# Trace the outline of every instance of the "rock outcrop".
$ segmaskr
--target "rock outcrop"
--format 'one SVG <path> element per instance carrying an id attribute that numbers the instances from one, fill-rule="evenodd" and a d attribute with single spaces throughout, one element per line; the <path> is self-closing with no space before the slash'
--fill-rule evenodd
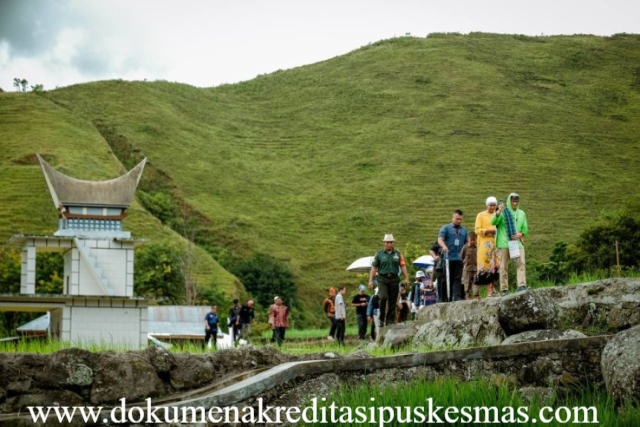
<path id="1" fill-rule="evenodd" d="M 381 331 L 377 342 L 391 347 L 408 346 L 415 348 L 444 348 L 495 345 L 499 344 L 507 337 L 529 331 L 557 329 L 562 330 L 569 329 L 596 334 L 613 334 L 640 323 L 640 279 L 610 279 L 585 284 L 551 287 L 512 293 L 505 297 L 440 304 L 425 307 L 418 312 L 416 321 L 388 327 Z"/>
<path id="2" fill-rule="evenodd" d="M 577 338 L 586 338 L 587 336 L 580 332 L 573 330 L 566 330 L 562 331 L 553 329 L 548 330 L 539 330 L 523 332 L 518 334 L 507 337 L 501 344 L 502 345 L 516 344 L 517 343 L 538 341 L 559 340 Z"/>
<path id="3" fill-rule="evenodd" d="M 537 292 L 532 290 L 528 290 L 523 292 L 512 293 L 500 299 L 498 311 L 498 316 L 500 324 L 507 335 L 512 335 L 527 331 L 543 329 L 553 329 L 557 324 L 557 307 L 555 301 L 543 292 Z"/>
<path id="4" fill-rule="evenodd" d="M 633 400 L 640 401 L 640 325 L 619 333 L 607 344 L 603 351 L 601 362 L 601 367 L 604 379 L 607 389 L 614 397 L 618 401 L 628 398 Z"/>

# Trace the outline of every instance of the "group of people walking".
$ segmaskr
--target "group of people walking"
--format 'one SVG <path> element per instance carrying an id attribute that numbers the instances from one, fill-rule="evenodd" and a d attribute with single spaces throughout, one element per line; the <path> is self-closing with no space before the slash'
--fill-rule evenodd
<path id="1" fill-rule="evenodd" d="M 409 312 L 415 317 L 417 311 L 423 307 L 440 302 L 450 302 L 480 298 L 479 286 L 487 285 L 487 297 L 505 296 L 509 293 L 508 270 L 510 261 L 515 260 L 517 267 L 517 291 L 527 290 L 524 237 L 529 233 L 525 212 L 519 207 L 520 195 L 511 192 L 506 203 L 491 196 L 486 199 L 486 210 L 477 214 L 474 230 L 470 232 L 462 225 L 464 216 L 461 210 L 454 210 L 451 222 L 441 227 L 437 239 L 429 251 L 435 263 L 431 275 L 417 271 L 414 283 L 410 286 L 406 263 L 402 253 L 395 248 L 395 240 L 392 234 L 385 234 L 383 240 L 384 248 L 378 251 L 373 258 L 368 283 L 369 290 L 376 290 L 372 296 L 366 294 L 367 287 L 361 284 L 350 305 L 355 308 L 358 326 L 358 338 L 362 340 L 366 337 L 367 325 L 371 323 L 371 338 L 376 339 L 376 328 L 408 320 Z M 345 300 L 346 286 L 338 289 L 330 288 L 323 304 L 324 313 L 331 323 L 328 339 L 344 345 L 348 304 Z M 229 327 L 235 345 L 241 337 L 248 341 L 254 316 L 253 300 L 242 306 L 236 298 L 229 312 Z M 269 323 L 273 332 L 272 342 L 282 345 L 289 322 L 289 309 L 283 303 L 282 298 L 275 296 L 273 305 L 269 309 Z M 205 344 L 212 338 L 215 347 L 217 341 L 218 317 L 216 306 L 211 306 L 211 310 L 205 317 Z M 494 288 L 498 282 L 500 287 L 500 293 Z"/>
<path id="2" fill-rule="evenodd" d="M 520 198 L 518 194 L 510 193 L 506 204 L 492 196 L 486 199 L 486 210 L 477 214 L 474 231 L 470 232 L 462 225 L 464 215 L 461 210 L 455 210 L 450 223 L 441 227 L 436 240 L 430 251 L 435 263 L 430 281 L 418 271 L 412 292 L 414 299 L 414 307 L 419 307 L 437 302 L 450 302 L 474 298 L 479 298 L 479 286 L 486 285 L 488 297 L 503 296 L 509 294 L 508 277 L 509 262 L 513 259 L 517 266 L 517 291 L 527 290 L 524 238 L 528 233 L 528 226 L 525 212 L 519 208 Z M 395 240 L 392 234 L 386 234 L 383 240 L 384 248 L 378 251 L 373 259 L 369 279 L 369 289 L 373 290 L 376 279 L 380 308 L 378 326 L 396 323 L 396 307 L 404 307 L 399 296 L 404 288 L 409 289 L 409 278 L 404 257 L 395 247 Z M 406 319 L 406 314 L 401 311 L 400 320 Z M 496 291 L 495 286 L 499 281 L 500 293 Z M 400 286 L 400 278 L 404 274 L 404 283 Z M 437 284 L 434 290 L 432 283 Z"/>
<path id="3" fill-rule="evenodd" d="M 239 299 L 234 299 L 232 307 L 229 310 L 228 321 L 229 333 L 235 347 L 241 338 L 249 342 L 251 331 L 251 324 L 255 317 L 254 302 L 250 299 L 245 305 L 239 306 Z M 287 306 L 283 304 L 282 298 L 275 296 L 273 305 L 269 306 L 269 324 L 272 329 L 272 336 L 271 341 L 276 343 L 281 346 L 285 338 L 285 334 L 286 330 L 289 326 L 289 310 Z M 204 349 L 211 339 L 214 347 L 217 348 L 217 343 L 219 324 L 220 320 L 217 311 L 217 306 L 212 305 L 209 312 L 205 315 L 205 335 L 203 345 Z"/>

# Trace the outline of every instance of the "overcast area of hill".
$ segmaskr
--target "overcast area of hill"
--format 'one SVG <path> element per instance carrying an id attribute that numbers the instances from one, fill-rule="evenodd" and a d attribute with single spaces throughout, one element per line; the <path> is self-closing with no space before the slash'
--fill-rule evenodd
<path id="1" fill-rule="evenodd" d="M 381 41 L 328 61 L 262 76 L 247 82 L 206 89 L 162 81 L 150 82 L 102 81 L 35 93 L 0 93 L 0 206 L 0 240 L 5 241 L 14 234 L 50 234 L 55 231 L 57 215 L 35 156 L 36 151 L 64 174 L 83 179 L 110 179 L 124 172 L 144 156 L 150 160 L 125 226 L 136 236 L 176 247 L 187 244 L 180 225 L 185 218 L 198 221 L 194 279 L 204 288 L 214 288 L 227 298 L 248 296 L 242 283 L 229 270 L 258 252 L 290 264 L 298 302 L 293 314 L 299 325 L 324 324 L 320 304 L 327 287 L 347 284 L 352 292 L 363 277 L 344 271 L 351 261 L 379 250 L 384 233 L 393 233 L 401 250 L 411 243 L 416 254 L 428 248 L 455 208 L 463 209 L 469 229 L 489 194 L 501 198 L 518 191 L 529 221 L 526 256 L 530 263 L 548 261 L 556 241 L 575 242 L 580 232 L 602 214 L 637 198 L 640 173 L 640 41 L 639 35 L 536 37 L 474 33 L 468 35 L 432 34 L 426 38 L 403 37 Z M 194 210 L 198 213 L 182 215 L 179 207 Z"/>

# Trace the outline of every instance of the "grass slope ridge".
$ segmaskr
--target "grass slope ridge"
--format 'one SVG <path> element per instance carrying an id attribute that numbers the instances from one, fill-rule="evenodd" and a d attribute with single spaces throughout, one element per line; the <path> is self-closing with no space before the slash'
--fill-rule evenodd
<path id="1" fill-rule="evenodd" d="M 215 224 L 216 231 L 235 251 L 264 251 L 291 262 L 298 278 L 299 292 L 310 316 L 318 312 L 320 294 L 330 285 L 355 282 L 355 276 L 343 270 L 352 260 L 378 250 L 383 233 L 393 232 L 401 248 L 406 241 L 430 244 L 455 207 L 466 211 L 465 224 L 470 227 L 488 195 L 504 197 L 511 191 L 520 192 L 532 231 L 527 240 L 528 257 L 545 259 L 556 240 L 571 240 L 589 220 L 603 210 L 618 204 L 626 194 L 637 194 L 640 175 L 640 37 L 635 35 L 531 37 L 487 34 L 453 35 L 435 34 L 425 39 L 405 37 L 375 43 L 346 55 L 312 65 L 266 75 L 247 82 L 207 89 L 165 82 L 152 83 L 111 81 L 77 85 L 44 94 L 79 120 L 111 126 L 173 181 L 187 200 Z"/>
<path id="2" fill-rule="evenodd" d="M 0 218 L 0 239 L 5 242 L 14 234 L 52 234 L 57 228 L 57 212 L 54 207 L 42 172 L 34 153 L 44 155 L 52 165 L 62 172 L 76 178 L 94 180 L 112 179 L 126 171 L 113 155 L 109 147 L 92 125 L 82 118 L 56 106 L 49 101 L 33 94 L 2 93 L 0 97 L 0 143 L 3 151 L 0 157 L 0 182 L 3 189 L 0 193 L 0 204 L 4 212 Z M 135 237 L 141 237 L 182 246 L 186 245 L 186 241 L 173 231 L 165 227 L 135 201 L 128 211 L 124 229 L 130 229 Z M 236 278 L 225 270 L 203 250 L 198 248 L 194 256 L 195 276 L 200 283 L 208 285 L 215 279 L 221 290 L 229 295 L 236 295 L 245 291 Z"/>

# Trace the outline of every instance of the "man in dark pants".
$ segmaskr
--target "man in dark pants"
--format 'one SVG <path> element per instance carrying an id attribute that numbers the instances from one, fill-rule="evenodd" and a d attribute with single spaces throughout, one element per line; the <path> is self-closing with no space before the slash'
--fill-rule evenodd
<path id="1" fill-rule="evenodd" d="M 210 312 L 205 315 L 205 336 L 203 344 L 203 350 L 205 349 L 208 343 L 210 338 L 213 338 L 213 345 L 214 349 L 217 348 L 217 334 L 218 324 L 219 320 L 217 312 L 217 308 L 214 304 L 211 308 Z"/>
<path id="2" fill-rule="evenodd" d="M 369 300 L 369 296 L 365 294 L 366 286 L 361 284 L 359 287 L 359 293 L 353 298 L 352 302 L 352 306 L 356 308 L 356 312 L 358 325 L 358 338 L 363 341 L 366 337 L 367 323 L 367 308 Z"/>
<path id="3" fill-rule="evenodd" d="M 443 260 L 441 258 L 442 253 L 442 249 L 439 245 L 437 239 L 430 249 L 430 255 L 434 258 L 434 262 L 435 262 L 432 274 L 432 282 L 436 286 L 437 298 L 438 296 L 437 302 L 443 302 L 441 299 L 443 289 L 446 296 L 446 289 L 443 285 L 443 281 L 442 278 L 444 274 Z"/>
<path id="4" fill-rule="evenodd" d="M 399 275 L 401 270 L 405 278 L 404 284 L 408 285 L 409 276 L 406 267 L 404 259 L 401 253 L 395 249 L 395 240 L 392 234 L 386 234 L 383 239 L 384 245 L 384 249 L 378 251 L 374 257 L 370 274 L 369 283 L 369 289 L 373 290 L 373 283 L 376 273 L 378 273 L 378 291 L 380 310 L 379 326 L 383 328 L 385 324 L 392 324 L 396 323 L 396 307 L 398 300 L 400 276 Z"/>
<path id="5" fill-rule="evenodd" d="M 461 256 L 462 247 L 467 243 L 468 231 L 461 225 L 464 213 L 460 210 L 456 210 L 453 214 L 451 223 L 443 226 L 438 235 L 438 243 L 449 262 L 449 274 L 451 282 L 450 287 L 450 299 L 447 295 L 447 286 L 444 287 L 444 295 L 439 295 L 440 301 L 444 302 L 464 300 L 464 290 L 462 284 L 462 278 L 463 264 Z M 446 275 L 446 260 L 445 263 L 445 270 L 443 270 L 443 282 L 448 286 Z"/>
<path id="6" fill-rule="evenodd" d="M 235 347 L 239 338 L 240 319 L 239 315 L 241 307 L 239 305 L 239 300 L 234 298 L 233 305 L 229 311 L 228 323 L 229 327 L 229 332 L 232 336 L 233 341 Z"/>

